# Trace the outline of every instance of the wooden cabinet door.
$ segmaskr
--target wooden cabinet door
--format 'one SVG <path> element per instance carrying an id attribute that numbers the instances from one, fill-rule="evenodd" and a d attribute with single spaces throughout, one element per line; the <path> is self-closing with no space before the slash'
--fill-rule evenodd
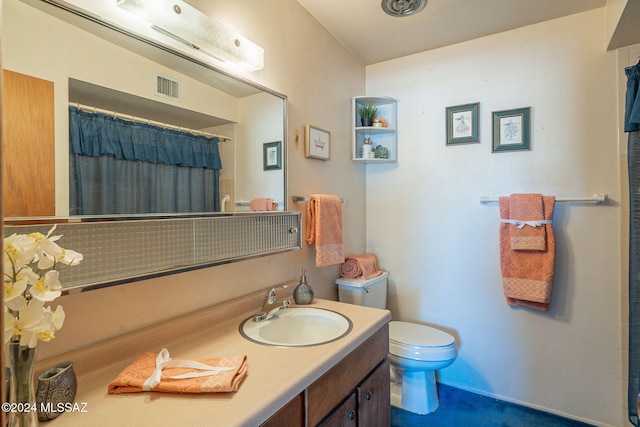
<path id="1" fill-rule="evenodd" d="M 2 151 L 3 207 L 5 217 L 50 216 L 55 215 L 55 160 L 54 145 L 55 141 L 54 118 L 54 86 L 52 82 L 5 70 L 2 76 Z"/>
<path id="2" fill-rule="evenodd" d="M 358 425 L 364 426 L 364 424 L 358 424 L 356 404 L 357 405 L 356 395 L 354 392 L 350 397 L 329 416 L 319 424 L 319 426 L 326 427 L 355 427 Z"/>
<path id="3" fill-rule="evenodd" d="M 385 360 L 376 369 L 357 389 L 358 401 L 358 425 L 365 427 L 386 427 L 390 426 L 390 370 L 389 361 Z"/>

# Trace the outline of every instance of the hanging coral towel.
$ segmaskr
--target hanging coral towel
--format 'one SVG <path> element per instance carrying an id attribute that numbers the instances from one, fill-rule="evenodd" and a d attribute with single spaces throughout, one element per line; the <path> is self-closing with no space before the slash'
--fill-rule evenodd
<path id="1" fill-rule="evenodd" d="M 543 196 L 539 194 L 515 194 L 508 197 L 499 197 L 501 222 L 500 229 L 500 256 L 504 295 L 508 304 L 528 307 L 543 311 L 547 311 L 550 306 L 555 262 L 555 240 L 552 223 L 555 200 L 553 196 Z"/>
<path id="2" fill-rule="evenodd" d="M 316 267 L 322 267 L 334 264 L 339 264 L 344 262 L 344 257 L 342 227 L 342 215 L 340 198 L 332 195 L 312 194 L 307 205 L 305 239 L 308 244 L 315 244 L 316 254 Z"/>
<path id="3" fill-rule="evenodd" d="M 234 392 L 238 390 L 239 385 L 247 373 L 247 357 L 243 356 L 201 359 L 184 359 L 170 358 L 168 350 L 162 349 L 157 355 L 152 353 L 143 353 L 121 372 L 108 386 L 108 393 L 113 394 L 148 391 L 188 393 Z"/>

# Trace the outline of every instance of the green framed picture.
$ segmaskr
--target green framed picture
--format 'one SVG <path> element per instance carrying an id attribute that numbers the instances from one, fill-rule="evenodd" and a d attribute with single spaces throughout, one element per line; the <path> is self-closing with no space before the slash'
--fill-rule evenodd
<path id="1" fill-rule="evenodd" d="M 275 141 L 277 142 L 263 143 L 263 168 L 266 172 L 266 170 L 277 170 L 282 169 L 282 141 Z"/>
<path id="2" fill-rule="evenodd" d="M 479 103 L 472 103 L 458 106 L 446 107 L 446 134 L 447 136 L 446 143 L 448 145 L 479 143 L 479 125 L 478 121 L 479 109 Z"/>
<path id="3" fill-rule="evenodd" d="M 493 120 L 493 152 L 504 152 L 526 150 L 530 150 L 530 107 L 516 109 L 499 111 L 492 112 Z"/>

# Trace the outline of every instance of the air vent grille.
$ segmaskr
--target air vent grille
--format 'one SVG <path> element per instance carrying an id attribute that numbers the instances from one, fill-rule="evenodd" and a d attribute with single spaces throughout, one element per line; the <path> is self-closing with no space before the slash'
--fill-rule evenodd
<path id="1" fill-rule="evenodd" d="M 417 13 L 425 7 L 427 0 L 382 0 L 381 5 L 383 11 L 392 16 L 397 17 L 403 17 L 412 15 Z"/>
<path id="2" fill-rule="evenodd" d="M 160 75 L 156 75 L 155 95 L 165 97 L 174 100 L 180 100 L 180 81 L 169 78 L 165 76 Z"/>

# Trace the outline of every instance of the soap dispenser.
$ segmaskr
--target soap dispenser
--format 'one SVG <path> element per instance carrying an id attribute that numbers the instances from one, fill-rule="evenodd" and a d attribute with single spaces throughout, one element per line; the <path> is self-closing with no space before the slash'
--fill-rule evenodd
<path id="1" fill-rule="evenodd" d="M 314 293 L 311 287 L 307 282 L 306 271 L 307 270 L 303 269 L 299 284 L 295 288 L 293 292 L 293 296 L 296 304 L 300 305 L 304 305 L 309 304 L 313 301 Z"/>

